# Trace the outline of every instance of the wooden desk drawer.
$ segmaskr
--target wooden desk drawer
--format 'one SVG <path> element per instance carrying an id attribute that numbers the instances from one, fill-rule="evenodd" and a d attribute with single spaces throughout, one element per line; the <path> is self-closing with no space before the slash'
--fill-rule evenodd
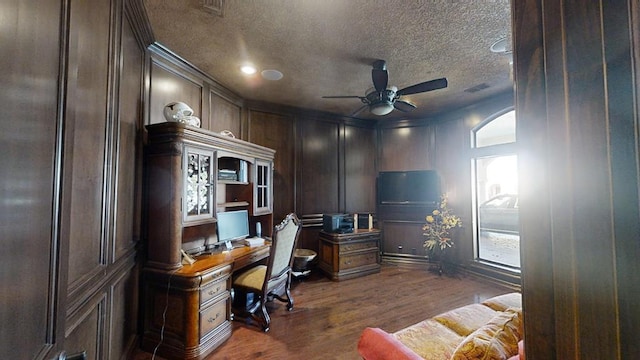
<path id="1" fill-rule="evenodd" d="M 206 273 L 201 276 L 201 281 L 200 285 L 203 286 L 208 283 L 218 280 L 225 279 L 231 274 L 231 265 L 227 265 L 225 266 L 217 269 L 213 271 L 209 272 Z"/>
<path id="2" fill-rule="evenodd" d="M 341 254 L 345 252 L 360 250 L 369 249 L 376 249 L 378 248 L 378 244 L 376 240 L 372 241 L 369 241 L 352 243 L 344 244 L 339 245 L 339 250 Z"/>
<path id="3" fill-rule="evenodd" d="M 210 332 L 214 330 L 225 321 L 227 320 L 227 304 L 229 300 L 229 297 L 225 297 L 222 301 L 217 302 L 206 308 L 200 311 L 200 340 Z"/>
<path id="4" fill-rule="evenodd" d="M 339 260 L 339 270 L 343 270 L 355 268 L 366 265 L 373 264 L 377 264 L 377 248 L 373 251 L 350 255 L 341 256 Z"/>
<path id="5" fill-rule="evenodd" d="M 228 277 L 215 282 L 210 283 L 200 289 L 200 305 L 204 304 L 227 291 L 228 287 L 228 280 L 227 282 Z"/>
<path id="6" fill-rule="evenodd" d="M 242 268 L 257 262 L 269 256 L 270 248 L 266 246 L 265 248 L 256 252 L 236 259 L 234 263 L 234 271 Z"/>

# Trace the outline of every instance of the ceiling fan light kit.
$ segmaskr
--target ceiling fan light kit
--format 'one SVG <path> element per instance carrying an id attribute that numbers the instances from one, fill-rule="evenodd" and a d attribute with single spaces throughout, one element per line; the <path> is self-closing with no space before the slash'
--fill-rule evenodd
<path id="1" fill-rule="evenodd" d="M 369 106 L 370 112 L 374 114 L 375 115 L 381 116 L 389 114 L 394 108 L 393 104 L 390 102 L 378 102 L 380 103 L 372 104 Z"/>
<path id="2" fill-rule="evenodd" d="M 372 114 L 379 116 L 383 116 L 388 114 L 395 109 L 405 112 L 410 111 L 416 108 L 414 104 L 400 99 L 404 95 L 408 95 L 431 91 L 448 87 L 448 83 L 446 78 L 437 79 L 413 85 L 399 90 L 394 86 L 388 87 L 388 72 L 386 68 L 386 62 L 383 60 L 376 60 L 372 65 L 372 78 L 374 87 L 366 92 L 366 96 L 323 96 L 323 98 L 359 98 L 365 105 L 350 115 L 354 116 L 367 107 Z"/>

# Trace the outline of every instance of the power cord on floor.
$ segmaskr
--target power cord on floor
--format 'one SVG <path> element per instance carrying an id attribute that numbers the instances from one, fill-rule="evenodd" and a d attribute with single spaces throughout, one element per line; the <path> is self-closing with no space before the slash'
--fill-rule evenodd
<path id="1" fill-rule="evenodd" d="M 162 320 L 162 324 L 160 334 L 160 340 L 159 342 L 154 349 L 151 360 L 155 360 L 156 354 L 157 351 L 162 344 L 164 339 L 164 334 L 166 322 L 166 314 L 168 310 L 169 300 L 169 295 L 171 283 L 172 276 L 180 269 L 176 269 L 170 273 L 167 284 L 166 298 L 165 307 L 163 311 Z"/>

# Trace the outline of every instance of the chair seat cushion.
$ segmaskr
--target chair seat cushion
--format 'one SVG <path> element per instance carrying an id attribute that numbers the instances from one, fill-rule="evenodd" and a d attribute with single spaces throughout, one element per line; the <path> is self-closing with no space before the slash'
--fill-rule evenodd
<path id="1" fill-rule="evenodd" d="M 242 273 L 234 280 L 233 285 L 236 286 L 241 286 L 247 288 L 253 289 L 257 291 L 261 290 L 263 286 L 266 274 L 267 266 L 263 265 L 258 265 Z"/>

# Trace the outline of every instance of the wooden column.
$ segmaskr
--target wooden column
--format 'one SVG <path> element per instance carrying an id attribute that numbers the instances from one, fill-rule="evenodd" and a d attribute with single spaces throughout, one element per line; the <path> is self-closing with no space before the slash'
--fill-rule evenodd
<path id="1" fill-rule="evenodd" d="M 597 2 L 582 0 L 567 1 L 517 0 L 513 2 L 514 22 L 517 129 L 520 171 L 521 240 L 526 349 L 528 359 L 625 359 L 640 358 L 640 313 L 634 306 L 640 285 L 636 275 L 640 269 L 640 238 L 638 184 L 638 116 L 634 88 L 637 81 L 634 71 L 638 66 L 632 56 L 638 46 L 638 1 Z"/>

